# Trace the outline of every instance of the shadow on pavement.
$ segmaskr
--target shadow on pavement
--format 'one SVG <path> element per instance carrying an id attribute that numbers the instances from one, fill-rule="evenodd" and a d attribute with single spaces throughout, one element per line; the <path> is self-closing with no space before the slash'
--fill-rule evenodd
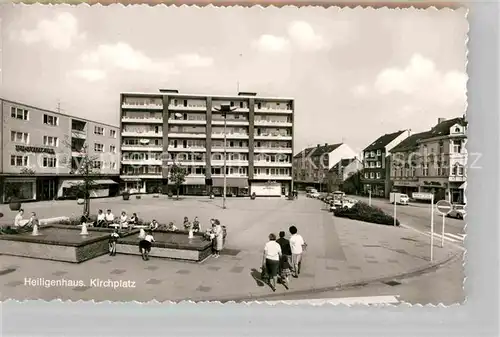
<path id="1" fill-rule="evenodd" d="M 267 284 L 261 279 L 261 272 L 254 268 L 252 268 L 250 273 L 252 277 L 256 282 L 257 286 L 262 287 L 263 287 Z"/>

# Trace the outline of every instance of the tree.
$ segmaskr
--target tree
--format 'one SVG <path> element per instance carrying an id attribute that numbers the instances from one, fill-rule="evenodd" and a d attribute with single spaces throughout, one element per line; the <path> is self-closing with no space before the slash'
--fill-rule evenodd
<path id="1" fill-rule="evenodd" d="M 170 180 L 174 185 L 176 187 L 177 199 L 179 199 L 179 194 L 181 185 L 184 183 L 188 174 L 186 169 L 179 165 L 175 163 L 170 167 L 169 174 L 169 178 Z"/>
<path id="2" fill-rule="evenodd" d="M 88 145 L 84 143 L 78 145 L 72 142 L 72 139 L 67 139 L 64 144 L 70 149 L 72 153 L 77 153 L 77 156 L 72 156 L 68 163 L 70 170 L 74 175 L 79 177 L 81 181 L 74 182 L 71 187 L 76 193 L 78 198 L 83 198 L 84 202 L 83 215 L 89 215 L 90 211 L 90 196 L 92 191 L 97 189 L 96 179 L 99 175 L 101 171 L 101 167 L 95 164 L 100 157 L 90 155 L 88 149 Z"/>

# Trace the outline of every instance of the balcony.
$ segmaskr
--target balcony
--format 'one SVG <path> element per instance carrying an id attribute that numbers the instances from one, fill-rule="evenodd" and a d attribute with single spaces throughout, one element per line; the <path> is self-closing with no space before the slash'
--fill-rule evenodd
<path id="1" fill-rule="evenodd" d="M 231 153 L 247 153 L 249 152 L 249 148 L 247 147 L 227 147 L 226 150 L 226 152 Z M 222 147 L 212 147 L 211 150 L 212 153 L 219 153 L 224 152 L 224 148 Z"/>
<path id="2" fill-rule="evenodd" d="M 120 179 L 127 181 L 127 180 L 138 179 L 162 179 L 163 177 L 161 173 L 150 173 L 152 174 L 144 173 L 129 173 L 121 175 L 120 174 Z"/>
<path id="3" fill-rule="evenodd" d="M 207 107 L 202 105 L 190 105 L 188 104 L 187 106 L 176 104 L 178 105 L 170 104 L 168 107 L 169 110 L 178 111 L 207 111 Z"/>
<path id="4" fill-rule="evenodd" d="M 161 166 L 162 164 L 162 160 L 160 159 L 122 159 L 121 164 L 124 165 L 156 165 Z"/>
<path id="5" fill-rule="evenodd" d="M 180 147 L 182 146 L 175 147 L 171 145 L 169 145 L 168 148 L 168 152 L 206 152 L 206 148 L 204 147 L 198 147 L 194 146 L 190 147 Z"/>
<path id="6" fill-rule="evenodd" d="M 162 104 L 146 103 L 140 103 L 124 102 L 122 105 L 122 109 L 129 109 L 148 110 L 163 110 L 163 106 Z"/>
<path id="7" fill-rule="evenodd" d="M 182 166 L 204 166 L 206 165 L 206 161 L 205 159 L 201 160 L 197 160 L 191 159 L 193 160 L 185 160 L 170 159 L 166 160 L 166 165 L 173 165 L 174 163 L 179 165 Z"/>
<path id="8" fill-rule="evenodd" d="M 262 161 L 254 161 L 254 166 L 256 166 L 261 167 L 259 166 L 266 167 L 292 167 L 292 163 L 288 162 L 274 162 L 264 161 L 260 160 Z"/>
<path id="9" fill-rule="evenodd" d="M 168 122 L 169 124 L 176 125 L 206 125 L 206 120 L 196 119 L 186 119 L 188 120 L 182 119 L 169 119 Z"/>
<path id="10" fill-rule="evenodd" d="M 81 139 L 86 139 L 86 131 L 84 130 L 79 130 L 73 129 L 71 130 L 72 136 L 72 138 Z"/>
<path id="11" fill-rule="evenodd" d="M 294 125 L 290 122 L 283 121 L 277 120 L 255 120 L 254 123 L 256 125 L 263 126 L 282 127 L 291 127 Z"/>
<path id="12" fill-rule="evenodd" d="M 274 175 L 258 174 L 254 174 L 254 179 L 267 180 L 292 180 L 292 179 L 291 175 Z"/>
<path id="13" fill-rule="evenodd" d="M 149 145 L 145 146 L 141 145 L 122 145 L 121 148 L 122 151 L 128 151 L 147 152 L 162 152 L 164 148 L 160 145 Z"/>
<path id="14" fill-rule="evenodd" d="M 226 138 L 229 139 L 248 139 L 249 134 L 237 133 L 226 133 Z M 211 139 L 223 139 L 224 137 L 224 133 L 212 133 L 211 137 L 213 138 Z"/>
<path id="15" fill-rule="evenodd" d="M 259 108 L 256 104 L 254 112 L 255 111 L 257 113 L 264 113 L 283 114 L 292 114 L 293 112 L 293 110 L 284 108 L 276 108 L 278 107 L 273 108 L 264 106 L 262 106 Z"/>
<path id="16" fill-rule="evenodd" d="M 231 112 L 249 113 L 249 108 L 247 107 L 238 107 L 232 106 L 231 108 Z M 212 108 L 212 112 L 215 113 L 219 113 L 219 110 L 216 109 L 219 108 L 220 104 L 216 103 L 213 102 L 214 107 Z M 221 103 L 224 104 L 229 104 L 227 103 Z"/>
<path id="17" fill-rule="evenodd" d="M 292 140 L 292 136 L 287 135 L 271 134 L 263 134 L 259 135 L 254 135 L 254 139 L 257 140 Z"/>
<path id="18" fill-rule="evenodd" d="M 161 124 L 163 123 L 163 119 L 158 117 L 137 117 L 123 116 L 122 118 L 122 122 L 125 123 L 145 124 Z"/>
<path id="19" fill-rule="evenodd" d="M 227 119 L 226 121 L 226 125 L 233 126 L 249 126 L 249 121 L 247 120 L 231 119 Z M 222 118 L 221 120 L 217 119 L 218 120 L 212 120 L 212 125 L 222 126 L 224 125 L 224 121 Z"/>
<path id="20" fill-rule="evenodd" d="M 227 160 L 226 162 L 226 166 L 248 166 L 248 160 Z M 211 160 L 211 165 L 215 167 L 221 167 L 224 165 L 224 161 L 223 159 L 221 160 Z"/>
<path id="21" fill-rule="evenodd" d="M 254 153 L 283 153 L 290 154 L 293 152 L 292 148 L 276 147 L 262 147 L 258 148 L 254 148 Z"/>
<path id="22" fill-rule="evenodd" d="M 206 137 L 206 133 L 197 133 L 179 132 L 171 132 L 171 130 L 168 134 L 168 137 L 171 138 L 184 138 L 201 139 L 205 139 Z"/>
<path id="23" fill-rule="evenodd" d="M 162 139 L 163 135 L 163 132 L 159 132 L 149 131 L 150 132 L 142 131 L 122 131 L 122 137 L 161 137 Z"/>

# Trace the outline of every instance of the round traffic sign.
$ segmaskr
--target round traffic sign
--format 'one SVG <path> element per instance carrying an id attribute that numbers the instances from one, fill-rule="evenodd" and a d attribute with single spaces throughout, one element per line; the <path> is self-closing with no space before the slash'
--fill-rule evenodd
<path id="1" fill-rule="evenodd" d="M 438 212 L 444 215 L 446 215 L 451 212 L 452 208 L 452 204 L 449 201 L 445 200 L 441 200 L 436 203 L 436 208 Z"/>

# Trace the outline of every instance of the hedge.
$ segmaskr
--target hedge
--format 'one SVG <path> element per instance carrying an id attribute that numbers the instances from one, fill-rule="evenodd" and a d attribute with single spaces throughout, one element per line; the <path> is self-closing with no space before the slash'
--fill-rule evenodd
<path id="1" fill-rule="evenodd" d="M 378 224 L 394 226 L 394 217 L 386 213 L 378 207 L 371 206 L 365 203 L 361 202 L 357 202 L 354 206 L 348 209 L 338 209 L 334 210 L 334 215 L 338 217 L 348 218 L 349 219 Z M 396 220 L 396 226 L 400 226 L 399 220 Z"/>

